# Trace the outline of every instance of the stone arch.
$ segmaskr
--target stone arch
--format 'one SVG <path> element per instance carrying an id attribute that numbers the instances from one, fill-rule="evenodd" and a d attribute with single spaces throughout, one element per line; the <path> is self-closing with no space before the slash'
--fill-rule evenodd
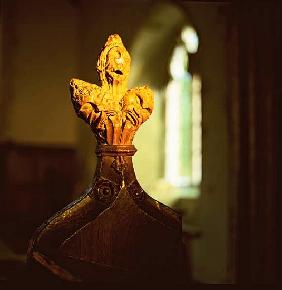
<path id="1" fill-rule="evenodd" d="M 130 51 L 131 51 L 132 63 L 130 81 L 130 86 L 142 85 L 144 83 L 148 84 L 158 90 L 162 89 L 167 83 L 169 78 L 168 69 L 170 59 L 172 52 L 183 26 L 189 24 L 189 22 L 186 15 L 179 6 L 169 2 L 161 2 L 154 4 L 148 17 L 139 31 L 133 40 Z"/>

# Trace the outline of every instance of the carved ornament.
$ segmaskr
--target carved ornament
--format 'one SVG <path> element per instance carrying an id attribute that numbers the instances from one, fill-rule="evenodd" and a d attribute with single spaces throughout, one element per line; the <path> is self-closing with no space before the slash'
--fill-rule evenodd
<path id="1" fill-rule="evenodd" d="M 145 86 L 128 89 L 127 84 L 129 75 L 131 58 L 123 44 L 119 34 L 110 35 L 101 52 L 97 64 L 97 70 L 100 79 L 101 85 L 92 84 L 82 80 L 76 79 L 71 80 L 70 85 L 72 100 L 77 115 L 90 125 L 92 130 L 96 136 L 98 144 L 111 145 L 130 145 L 136 132 L 143 122 L 147 120 L 152 113 L 154 104 L 153 93 L 149 87 Z"/>

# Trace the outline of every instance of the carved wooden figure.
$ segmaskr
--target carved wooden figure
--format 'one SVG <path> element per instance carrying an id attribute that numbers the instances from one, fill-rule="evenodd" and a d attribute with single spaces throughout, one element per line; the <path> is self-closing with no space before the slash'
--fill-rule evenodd
<path id="1" fill-rule="evenodd" d="M 124 283 L 136 281 L 147 281 L 169 283 L 183 281 L 183 260 L 181 218 L 176 212 L 152 198 L 142 189 L 135 176 L 132 161 L 132 157 L 136 151 L 132 141 L 135 133 L 142 123 L 147 120 L 152 112 L 154 103 L 152 90 L 145 86 L 131 89 L 127 89 L 127 83 L 130 67 L 130 56 L 124 46 L 120 37 L 116 34 L 109 37 L 102 50 L 97 65 L 97 69 L 101 82 L 100 86 L 76 79 L 72 79 L 70 83 L 72 101 L 77 115 L 89 124 L 97 139 L 97 145 L 96 152 L 98 161 L 92 187 L 88 190 L 77 200 L 67 206 L 44 223 L 34 234 L 30 242 L 28 253 L 28 262 L 32 270 L 42 272 L 66 281 L 76 282 L 99 282 Z"/>

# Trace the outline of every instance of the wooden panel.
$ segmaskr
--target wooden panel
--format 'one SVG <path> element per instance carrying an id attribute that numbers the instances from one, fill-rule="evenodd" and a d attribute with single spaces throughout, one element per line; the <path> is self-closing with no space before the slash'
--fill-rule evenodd
<path id="1" fill-rule="evenodd" d="M 73 192 L 77 176 L 77 163 L 74 149 L 62 148 L 53 148 L 14 144 L 0 144 L 1 157 L 0 161 L 1 183 L 0 192 L 1 200 L 0 211 L 1 215 L 26 215 L 47 217 L 47 216 L 63 206 L 69 201 Z"/>

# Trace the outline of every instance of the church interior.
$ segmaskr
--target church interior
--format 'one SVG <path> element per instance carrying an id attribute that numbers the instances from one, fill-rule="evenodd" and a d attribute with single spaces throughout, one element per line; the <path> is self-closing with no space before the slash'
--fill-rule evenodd
<path id="1" fill-rule="evenodd" d="M 88 126 L 76 117 L 71 103 L 69 84 L 71 78 L 77 78 L 99 85 L 96 69 L 96 60 L 108 36 L 115 33 L 120 35 L 131 56 L 129 87 L 148 85 L 153 91 L 155 106 L 151 117 L 136 134 L 134 141 L 137 152 L 133 158 L 134 169 L 139 182 L 148 194 L 181 214 L 186 261 L 185 270 L 191 282 L 199 284 L 281 284 L 281 216 L 281 199 L 282 185 L 279 176 L 282 162 L 280 125 L 281 81 L 281 4 L 273 2 L 239 3 L 232 1 L 184 1 L 122 0 L 118 1 L 64 0 L 35 1 L 1 0 L 0 37 L 0 225 L 0 281 L 8 281 L 26 273 L 26 253 L 30 236 L 42 222 L 82 194 L 91 184 L 97 161 L 95 155 L 96 141 Z"/>

